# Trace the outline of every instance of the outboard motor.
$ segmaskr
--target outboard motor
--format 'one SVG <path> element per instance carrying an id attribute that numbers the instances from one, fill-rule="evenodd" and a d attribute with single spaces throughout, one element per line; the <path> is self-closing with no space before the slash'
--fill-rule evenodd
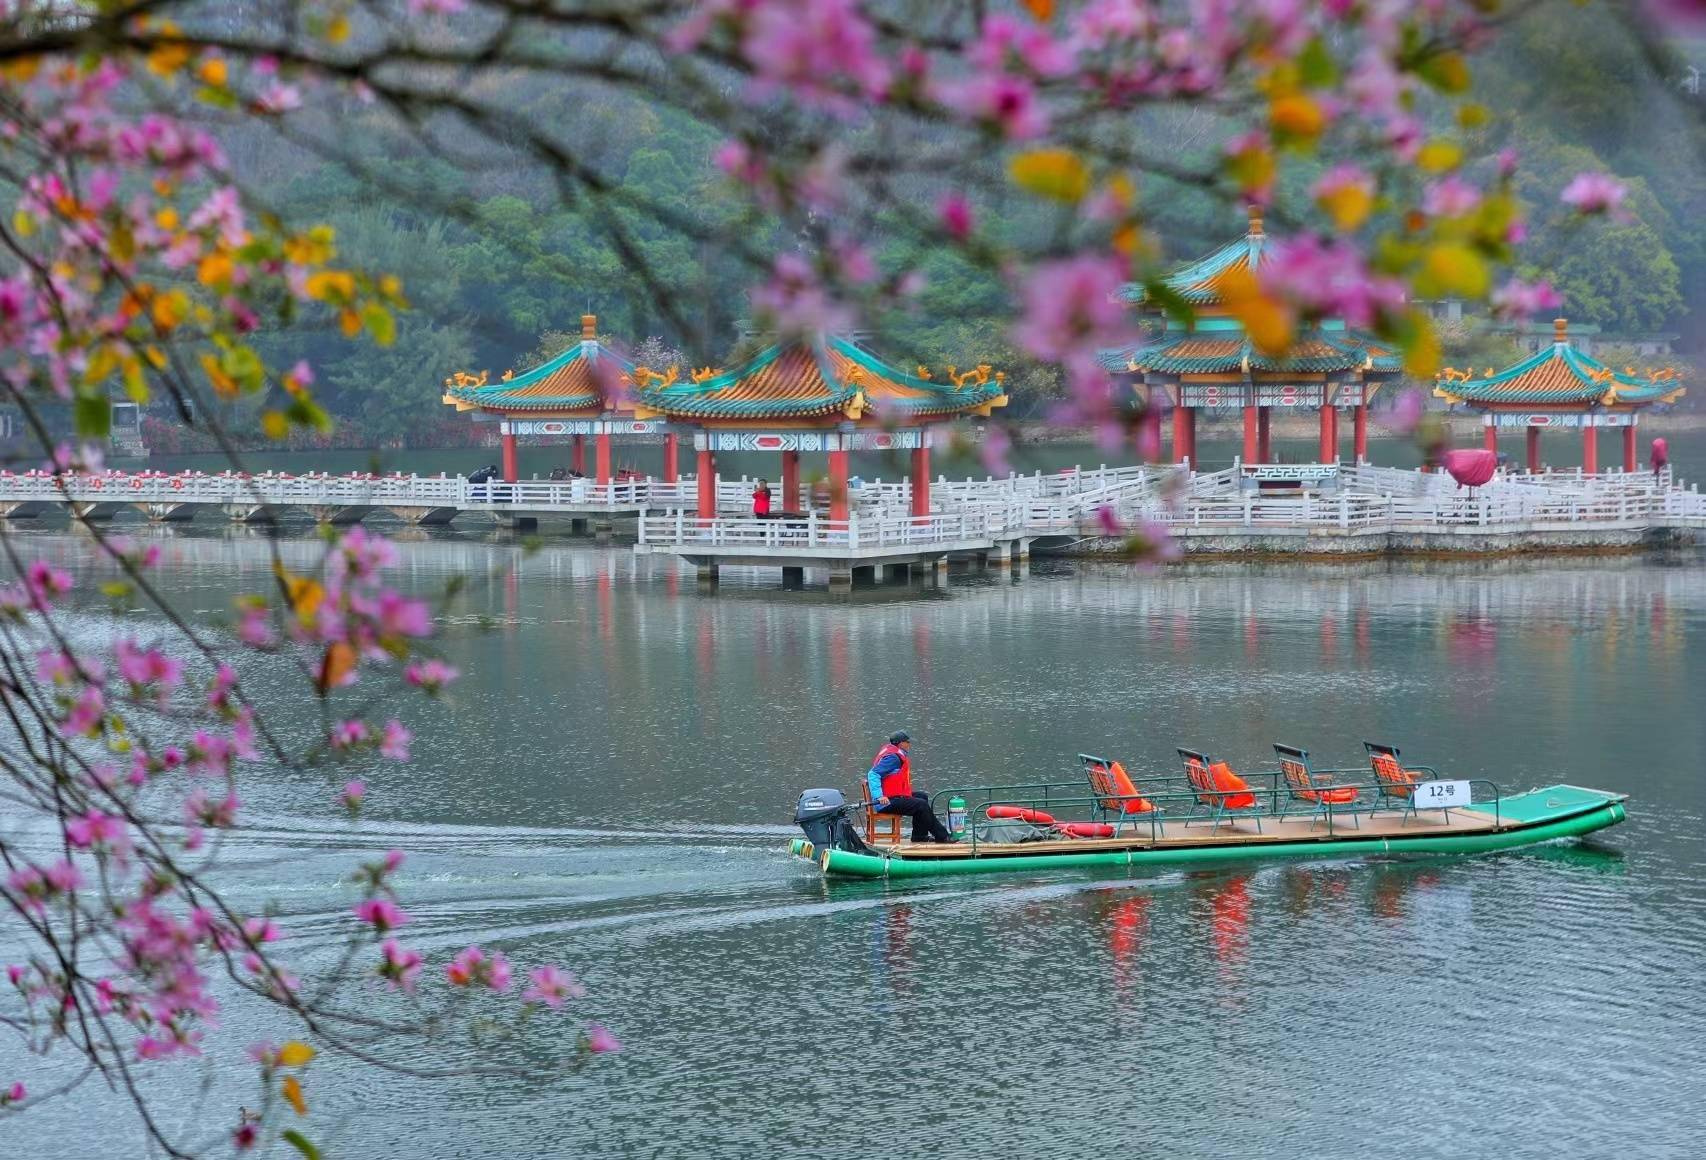
<path id="1" fill-rule="evenodd" d="M 833 788 L 818 788 L 805 791 L 800 797 L 796 809 L 795 820 L 815 850 L 841 849 L 853 852 L 862 852 L 868 850 L 850 819 L 850 809 L 842 792 Z"/>

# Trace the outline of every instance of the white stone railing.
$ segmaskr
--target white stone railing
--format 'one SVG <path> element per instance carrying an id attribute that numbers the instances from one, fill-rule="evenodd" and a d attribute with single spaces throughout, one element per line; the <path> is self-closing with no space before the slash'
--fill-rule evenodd
<path id="1" fill-rule="evenodd" d="M 639 544 L 644 548 L 658 546 L 681 549 L 714 549 L 725 552 L 747 550 L 769 553 L 851 552 L 989 541 L 994 530 L 977 518 L 963 514 L 865 517 L 855 514 L 844 520 L 834 520 L 811 514 L 799 519 L 766 519 L 731 517 L 701 519 L 682 511 L 642 516 L 639 521 Z"/>

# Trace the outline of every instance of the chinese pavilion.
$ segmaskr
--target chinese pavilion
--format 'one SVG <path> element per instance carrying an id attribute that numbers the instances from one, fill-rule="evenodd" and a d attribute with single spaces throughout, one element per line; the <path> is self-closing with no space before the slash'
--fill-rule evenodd
<path id="1" fill-rule="evenodd" d="M 800 457 L 803 452 L 826 452 L 830 491 L 830 519 L 845 520 L 848 513 L 849 452 L 857 450 L 911 450 L 911 510 L 914 515 L 928 515 L 932 425 L 971 415 L 985 416 L 1007 402 L 1002 376 L 985 365 L 959 374 L 950 366 L 944 379 L 935 380 L 924 366 L 910 374 L 888 365 L 849 336 L 822 336 L 770 345 L 734 369 L 695 371 L 686 381 L 640 368 L 633 373 L 636 420 L 660 419 L 692 429 L 697 459 L 697 513 L 702 520 L 716 517 L 716 454 L 720 451 L 777 451 L 781 454 L 782 510 L 792 509 L 800 500 Z"/>
<path id="2" fill-rule="evenodd" d="M 499 382 L 488 382 L 486 376 L 456 375 L 446 381 L 443 401 L 461 411 L 475 411 L 500 421 L 503 479 L 517 480 L 517 436 L 569 437 L 573 445 L 571 464 L 575 471 L 585 475 L 585 442 L 589 435 L 595 439 L 595 479 L 602 485 L 612 481 L 611 448 L 613 437 L 665 435 L 665 482 L 678 479 L 676 438 L 662 422 L 636 417 L 632 402 L 625 397 L 625 380 L 634 372 L 634 365 L 598 340 L 596 316 L 582 315 L 582 338 L 561 354 L 518 376 L 507 372 Z"/>
<path id="3" fill-rule="evenodd" d="M 1480 379 L 1472 377 L 1472 372 L 1446 368 L 1433 392 L 1453 405 L 1482 413 L 1486 448 L 1496 452 L 1499 430 L 1520 427 L 1526 430 L 1526 460 L 1529 471 L 1540 471 L 1539 439 L 1542 428 L 1581 428 L 1583 435 L 1583 470 L 1590 473 L 1598 471 L 1597 439 L 1600 428 L 1620 428 L 1623 433 L 1623 468 L 1630 473 L 1638 469 L 1636 438 L 1639 413 L 1647 407 L 1671 403 L 1686 392 L 1670 367 L 1643 375 L 1628 367 L 1619 373 L 1575 349 L 1568 336 L 1567 320 L 1555 319 L 1551 345 L 1495 374 L 1490 367 Z"/>
<path id="4" fill-rule="evenodd" d="M 1224 280 L 1235 271 L 1256 272 L 1269 248 L 1260 210 L 1251 208 L 1247 234 L 1165 277 L 1166 286 L 1194 308 L 1190 324 L 1169 319 L 1162 335 L 1133 347 L 1103 353 L 1103 366 L 1138 377 L 1152 412 L 1163 397 L 1173 408 L 1173 462 L 1196 461 L 1195 432 L 1197 410 L 1240 409 L 1243 416 L 1243 460 L 1251 464 L 1271 461 L 1270 418 L 1273 407 L 1319 409 L 1320 459 L 1329 463 L 1338 461 L 1338 408 L 1354 410 L 1354 454 L 1358 462 L 1367 456 L 1367 406 L 1381 383 L 1396 377 L 1402 369 L 1398 354 L 1351 330 L 1341 320 L 1327 319 L 1299 335 L 1286 355 L 1274 358 L 1256 349 L 1239 320 L 1227 309 L 1222 292 Z M 1131 284 L 1122 295 L 1142 308 L 1154 309 L 1141 286 Z"/>

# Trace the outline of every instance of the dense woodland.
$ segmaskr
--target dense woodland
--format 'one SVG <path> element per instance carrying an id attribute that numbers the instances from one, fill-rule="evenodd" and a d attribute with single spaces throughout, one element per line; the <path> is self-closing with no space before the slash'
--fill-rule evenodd
<path id="1" fill-rule="evenodd" d="M 578 163 L 598 171 L 618 196 L 592 204 L 564 204 L 552 179 L 511 157 L 503 142 L 472 142 L 464 155 L 365 132 L 360 107 L 349 108 L 344 159 L 268 137 L 232 135 L 232 156 L 258 198 L 289 219 L 331 223 L 344 261 L 402 275 L 412 304 L 390 346 L 343 344 L 333 332 L 300 327 L 264 340 L 278 366 L 306 356 L 320 368 L 321 400 L 351 428 L 378 437 L 429 440 L 455 420 L 439 402 L 438 384 L 452 371 L 525 369 L 569 342 L 584 310 L 597 313 L 602 331 L 634 345 L 652 336 L 696 365 L 725 363 L 740 341 L 746 289 L 756 278 L 751 254 L 788 247 L 790 239 L 746 208 L 711 160 L 719 139 L 702 125 L 635 92 L 518 86 L 505 96 L 558 134 Z M 1679 359 L 1697 358 L 1701 332 L 1690 321 L 1706 308 L 1705 96 L 1687 94 L 1672 63 L 1657 64 L 1606 8 L 1560 2 L 1529 11 L 1475 66 L 1475 94 L 1491 116 L 1473 135 L 1480 166 L 1514 148 L 1530 227 L 1522 273 L 1551 277 L 1574 320 L 1599 325 L 1607 334 L 1679 333 Z M 1055 371 L 1022 360 L 1007 337 L 1000 277 L 945 255 L 925 258 L 928 283 L 912 310 L 873 320 L 877 345 L 902 365 L 990 362 L 1009 369 L 1016 417 L 1039 413 L 1057 387 Z M 1209 195 L 1156 177 L 1139 190 L 1169 257 L 1189 257 L 1217 244 L 1239 228 L 1240 212 Z M 1569 219 L 1557 195 L 1573 174 L 1603 169 L 1630 183 L 1629 221 L 1582 224 Z M 1139 128 L 1157 154 L 1204 159 L 1225 134 L 1212 114 L 1156 110 Z M 1446 359 L 1485 365 L 1515 357 L 1510 339 L 1471 325 L 1444 332 Z M 1046 210 L 1016 199 L 980 207 L 997 232 L 1015 238 L 1050 230 Z M 697 224 L 729 245 L 687 236 L 658 217 Z M 439 191 L 431 201 L 391 196 L 390 185 Z M 636 247 L 646 262 L 629 261 L 624 246 Z M 882 237 L 868 239 L 883 258 Z"/>

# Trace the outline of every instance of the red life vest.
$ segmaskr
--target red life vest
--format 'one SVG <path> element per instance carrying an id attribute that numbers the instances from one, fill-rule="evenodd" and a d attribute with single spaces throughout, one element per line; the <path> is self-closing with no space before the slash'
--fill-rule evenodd
<path id="1" fill-rule="evenodd" d="M 753 496 L 753 510 L 755 516 L 766 516 L 770 513 L 771 503 L 771 492 L 766 488 L 764 489 L 755 489 Z"/>
<path id="2" fill-rule="evenodd" d="M 886 744 L 878 752 L 872 763 L 873 767 L 885 757 L 891 755 L 897 756 L 900 763 L 897 769 L 884 775 L 881 780 L 882 795 L 886 797 L 908 796 L 913 792 L 910 776 L 910 762 L 906 751 L 893 744 Z"/>

